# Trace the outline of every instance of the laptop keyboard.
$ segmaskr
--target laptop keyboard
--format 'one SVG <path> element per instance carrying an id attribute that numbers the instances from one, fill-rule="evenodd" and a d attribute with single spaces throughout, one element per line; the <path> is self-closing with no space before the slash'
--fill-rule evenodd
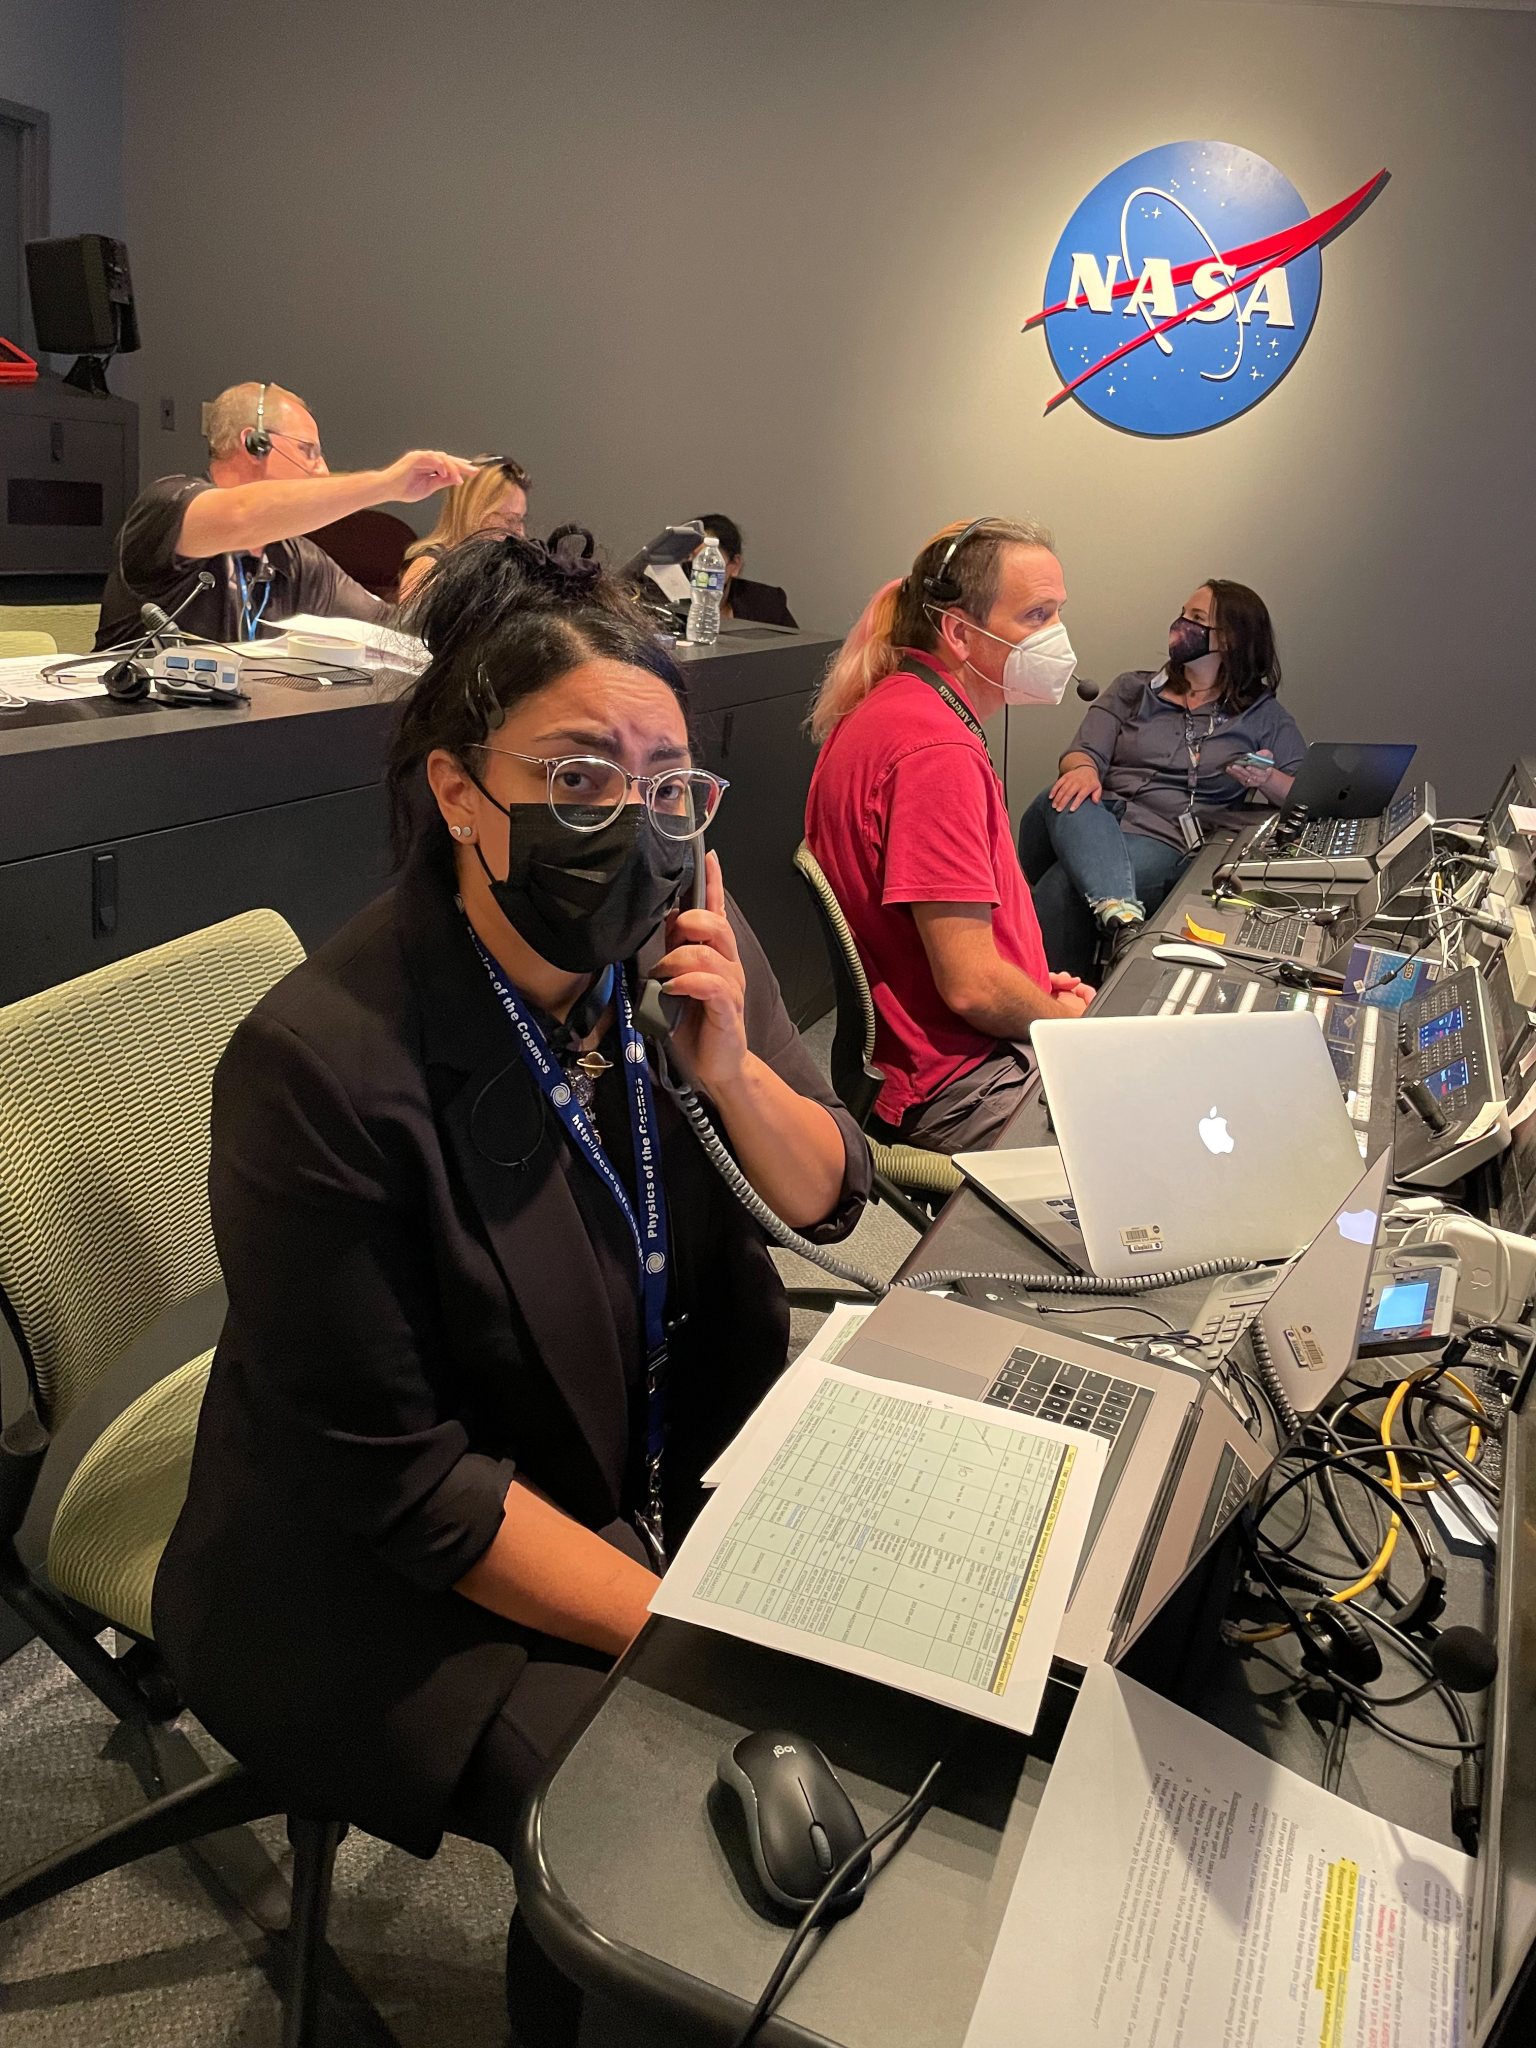
<path id="1" fill-rule="evenodd" d="M 983 1397 L 987 1403 L 1084 1431 L 1105 1442 L 1108 1454 L 1105 1472 L 1097 1491 L 1082 1552 L 1085 1563 L 1154 1398 L 1151 1390 L 1107 1372 L 1091 1370 L 1021 1347 L 1013 1351 Z"/>
<path id="2" fill-rule="evenodd" d="M 1092 1371 L 1021 1348 L 1015 1350 L 983 1398 L 989 1403 L 1085 1430 L 1113 1441 L 1131 1410 L 1138 1389 L 1135 1383 L 1105 1373 Z"/>

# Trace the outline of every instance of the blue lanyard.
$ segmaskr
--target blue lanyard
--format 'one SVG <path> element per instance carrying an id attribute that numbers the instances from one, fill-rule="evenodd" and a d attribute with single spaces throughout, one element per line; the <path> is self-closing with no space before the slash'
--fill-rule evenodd
<path id="1" fill-rule="evenodd" d="M 644 1040 L 634 1023 L 630 997 L 621 972 L 610 969 L 616 996 L 619 1041 L 628 1091 L 639 1215 L 536 1021 L 526 1013 L 478 937 L 471 934 L 494 989 L 512 1025 L 524 1059 L 577 1151 L 604 1183 L 628 1225 L 634 1244 L 646 1348 L 647 1437 L 647 1501 L 637 1520 L 659 1571 L 665 1562 L 661 1528 L 660 1470 L 665 1438 L 665 1371 L 668 1347 L 666 1312 L 670 1263 L 667 1213 L 660 1171 L 660 1146 Z"/>
<path id="2" fill-rule="evenodd" d="M 251 615 L 247 580 L 242 561 L 238 556 L 233 560 L 241 598 L 241 637 L 245 640 L 255 640 L 256 632 L 271 597 L 272 585 L 270 579 L 265 583 L 260 604 L 254 616 Z"/>

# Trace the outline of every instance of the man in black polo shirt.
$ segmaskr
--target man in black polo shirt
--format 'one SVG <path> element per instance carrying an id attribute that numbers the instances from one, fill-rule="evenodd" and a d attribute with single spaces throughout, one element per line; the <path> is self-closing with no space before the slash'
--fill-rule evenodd
<path id="1" fill-rule="evenodd" d="M 374 620 L 386 609 L 304 535 L 360 509 L 388 502 L 411 503 L 471 477 L 471 466 L 440 451 L 411 451 L 385 469 L 331 476 L 323 456 L 317 424 L 302 400 L 278 385 L 247 383 L 226 389 L 207 409 L 204 424 L 210 455 L 207 477 L 176 475 L 158 479 L 136 498 L 120 531 L 102 605 L 95 647 L 103 649 L 139 639 L 142 605 L 151 601 L 170 613 L 191 596 L 177 623 L 190 634 L 225 641 L 253 638 L 259 623 L 307 613 Z M 206 569 L 214 578 L 211 589 L 197 589 L 198 575 Z"/>

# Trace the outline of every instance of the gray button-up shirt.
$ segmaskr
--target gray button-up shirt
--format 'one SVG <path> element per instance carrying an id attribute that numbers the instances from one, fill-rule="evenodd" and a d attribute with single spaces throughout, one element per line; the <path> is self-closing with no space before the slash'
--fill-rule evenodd
<path id="1" fill-rule="evenodd" d="M 1167 670 L 1124 672 L 1108 687 L 1086 713 L 1070 749 L 1090 756 L 1096 765 L 1106 794 L 1124 801 L 1123 828 L 1180 848 L 1184 844 L 1175 821 L 1191 804 L 1191 743 L 1198 755 L 1192 806 L 1203 824 L 1231 822 L 1230 812 L 1251 794 L 1225 770 L 1245 752 L 1269 751 L 1279 769 L 1294 775 L 1307 749 L 1294 720 L 1268 691 L 1240 712 L 1207 705 L 1191 712 L 1163 694 Z"/>

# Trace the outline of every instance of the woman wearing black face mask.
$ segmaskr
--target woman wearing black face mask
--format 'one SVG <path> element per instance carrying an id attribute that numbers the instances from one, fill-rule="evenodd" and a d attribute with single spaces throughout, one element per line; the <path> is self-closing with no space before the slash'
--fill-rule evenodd
<path id="1" fill-rule="evenodd" d="M 230 1309 L 204 1403 L 187 1501 L 156 1580 L 156 1634 L 194 1712 L 294 1809 L 342 1818 L 425 1855 L 447 1828 L 508 1848 L 521 1799 L 556 1741 L 642 1623 L 658 1569 L 698 1503 L 698 1475 L 783 1367 L 789 1318 L 763 1238 L 699 1151 L 633 1021 L 643 973 L 688 999 L 669 1055 L 707 1099 L 742 1168 L 771 1207 L 815 1238 L 845 1235 L 869 1187 L 867 1150 L 802 1050 L 759 949 L 708 861 L 707 908 L 677 908 L 721 784 L 692 767 L 677 670 L 638 618 L 597 572 L 516 538 L 469 541 L 429 581 L 418 623 L 433 658 L 405 705 L 390 776 L 409 851 L 397 886 L 274 990 L 236 1034 L 216 1080 L 210 1190 Z M 519 1940 L 509 1950 L 509 1999 L 519 2037 L 555 2042 L 570 2030 L 572 1997 Z"/>
<path id="2" fill-rule="evenodd" d="M 1283 803 L 1306 748 L 1295 722 L 1276 700 L 1281 674 L 1269 612 L 1255 591 L 1226 579 L 1210 579 L 1191 595 L 1169 628 L 1167 662 L 1161 670 L 1124 672 L 1092 705 L 1059 765 L 1058 779 L 1035 799 L 1020 822 L 1019 849 L 1050 959 L 1079 975 L 1092 972 L 1098 934 L 1136 926 L 1159 904 L 1210 826 L 1230 822 L 1235 808 L 1246 802 Z"/>

